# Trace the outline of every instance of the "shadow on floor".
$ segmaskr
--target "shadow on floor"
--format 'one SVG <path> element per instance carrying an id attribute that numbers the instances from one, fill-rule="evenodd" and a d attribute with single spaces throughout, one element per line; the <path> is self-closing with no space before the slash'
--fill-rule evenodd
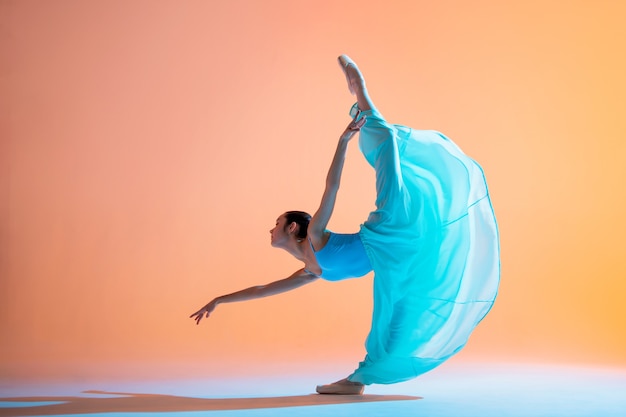
<path id="1" fill-rule="evenodd" d="M 0 407 L 0 416 L 31 416 L 81 414 L 124 412 L 172 412 L 195 411 L 235 410 L 307 406 L 388 401 L 415 400 L 422 398 L 413 396 L 397 395 L 323 395 L 314 394 L 297 396 L 247 398 L 198 398 L 153 394 L 122 393 L 99 391 L 84 391 L 88 394 L 119 395 L 119 397 L 108 398 L 65 396 L 19 397 L 7 398 L 0 398 L 0 402 L 20 403 L 24 406 L 12 407 Z M 58 404 L 35 405 L 43 402 L 62 402 Z"/>

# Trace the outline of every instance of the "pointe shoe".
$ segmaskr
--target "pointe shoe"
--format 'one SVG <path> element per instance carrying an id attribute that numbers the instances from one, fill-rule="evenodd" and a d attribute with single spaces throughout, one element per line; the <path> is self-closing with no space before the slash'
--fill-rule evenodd
<path id="1" fill-rule="evenodd" d="M 343 395 L 362 395 L 364 391 L 364 385 L 360 383 L 351 381 L 344 379 L 333 383 L 325 385 L 318 385 L 316 388 L 316 392 L 320 394 Z"/>
<path id="2" fill-rule="evenodd" d="M 364 80 L 357 66 L 354 61 L 347 56 L 348 55 L 343 54 L 338 57 L 338 62 L 342 69 L 346 77 L 348 84 L 349 90 L 352 95 L 355 95 L 357 88 L 362 89 L 364 88 Z M 352 69 L 348 68 L 352 65 Z"/>

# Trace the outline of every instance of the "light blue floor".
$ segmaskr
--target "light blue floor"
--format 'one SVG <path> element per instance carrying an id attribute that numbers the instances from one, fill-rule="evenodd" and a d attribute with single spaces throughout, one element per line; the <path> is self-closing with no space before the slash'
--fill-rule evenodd
<path id="1" fill-rule="evenodd" d="M 320 396 L 311 397 L 316 383 L 328 382 L 339 377 L 331 373 L 310 374 L 297 376 L 277 375 L 250 378 L 198 379 L 129 382 L 125 381 L 56 383 L 19 385 L 5 380 L 0 385 L 0 416 L 15 415 L 27 405 L 31 415 L 44 415 L 35 413 L 39 405 L 22 401 L 45 397 L 46 404 L 55 399 L 62 403 L 65 397 L 96 398 L 114 398 L 120 395 L 84 392 L 91 391 L 143 394 L 151 395 L 146 401 L 154 402 L 159 395 L 182 397 L 179 402 L 183 406 L 191 404 L 198 399 L 236 399 L 228 404 L 243 404 L 248 398 L 257 398 L 260 407 L 268 406 L 267 397 L 282 400 L 294 397 L 305 400 L 294 401 L 300 405 L 277 408 L 261 408 L 230 410 L 214 410 L 215 401 L 202 402 L 202 411 L 173 411 L 159 410 L 157 415 L 162 417 L 183 416 L 281 417 L 302 416 L 413 416 L 436 417 L 545 416 L 626 417 L 626 369 L 507 364 L 486 364 L 444 366 L 410 382 L 388 386 L 369 386 L 365 394 L 376 395 L 370 399 L 389 399 L 389 395 L 418 397 L 422 399 L 405 399 L 390 401 L 356 402 L 346 399 L 347 403 L 301 405 L 310 399 L 316 401 Z M 71 414 L 77 416 L 154 416 L 155 412 L 130 407 L 119 412 L 104 412 L 95 400 L 89 414 Z"/>

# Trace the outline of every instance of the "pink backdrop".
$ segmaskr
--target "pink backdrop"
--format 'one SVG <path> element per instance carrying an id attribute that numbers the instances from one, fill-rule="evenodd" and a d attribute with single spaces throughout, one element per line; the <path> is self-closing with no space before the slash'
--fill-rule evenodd
<path id="1" fill-rule="evenodd" d="M 496 305 L 457 360 L 478 359 L 626 365 L 626 219 L 625 24 L 626 3 L 619 1 L 393 1 L 381 2 L 331 1 L 15 1 L 1 0 L 0 9 L 2 64 L 0 82 L 0 246 L 0 373 L 7 377 L 233 372 L 232 364 L 251 371 L 260 365 L 344 361 L 347 371 L 361 359 L 371 310 L 371 278 L 333 284 L 320 282 L 292 293 L 242 304 L 224 306 L 198 328 L 186 317 L 216 295 L 284 277 L 301 266 L 284 252 L 269 247 L 269 231 L 278 215 L 289 209 L 316 210 L 337 137 L 349 120 L 347 112 L 353 102 L 334 58 L 341 53 L 352 55 L 365 73 L 372 97 L 390 121 L 445 132 L 485 168 L 501 232 L 502 286 Z M 354 232 L 373 206 L 373 176 L 354 145 L 350 150 L 332 230 Z"/>

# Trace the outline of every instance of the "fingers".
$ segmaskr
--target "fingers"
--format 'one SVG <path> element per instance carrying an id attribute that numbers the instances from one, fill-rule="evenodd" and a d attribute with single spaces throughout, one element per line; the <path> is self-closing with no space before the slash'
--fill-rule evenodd
<path id="1" fill-rule="evenodd" d="M 355 130 L 360 130 L 366 122 L 366 116 L 363 116 L 361 119 L 355 122 Z"/>
<path id="2" fill-rule="evenodd" d="M 198 325 L 202 319 L 203 319 L 205 314 L 203 310 L 202 312 L 195 317 L 196 325 Z M 208 318 L 208 315 L 207 316 Z"/>
<path id="3" fill-rule="evenodd" d="M 354 131 L 358 131 L 362 128 L 366 121 L 366 116 L 358 120 L 356 118 L 359 116 L 357 115 L 348 126 L 348 130 Z"/>
<path id="4" fill-rule="evenodd" d="M 190 317 L 196 321 L 196 324 L 199 324 L 205 314 L 205 310 L 203 309 L 200 310 L 192 314 Z M 208 317 L 208 312 L 206 312 L 206 316 Z"/>

